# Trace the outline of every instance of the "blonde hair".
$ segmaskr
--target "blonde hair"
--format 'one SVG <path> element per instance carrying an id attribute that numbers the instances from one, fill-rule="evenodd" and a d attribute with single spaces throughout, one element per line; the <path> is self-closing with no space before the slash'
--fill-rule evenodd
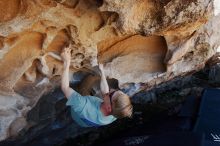
<path id="1" fill-rule="evenodd" d="M 112 107 L 112 115 L 113 115 L 118 118 L 128 117 L 131 118 L 132 116 L 133 107 L 130 100 L 130 97 L 122 92 L 121 91 L 121 95 L 120 93 L 117 97 L 114 97 L 114 100 L 111 102 L 113 102 Z"/>

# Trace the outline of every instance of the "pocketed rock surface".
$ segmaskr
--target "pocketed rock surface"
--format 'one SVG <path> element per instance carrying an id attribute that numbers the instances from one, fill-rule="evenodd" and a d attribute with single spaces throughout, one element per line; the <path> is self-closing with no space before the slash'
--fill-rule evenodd
<path id="1" fill-rule="evenodd" d="M 92 77 L 87 75 L 97 73 L 95 66 L 100 62 L 104 64 L 104 68 L 107 78 L 112 78 L 118 81 L 118 86 L 132 96 L 142 90 L 146 90 L 151 89 L 160 84 L 176 77 L 186 75 L 201 69 L 209 59 L 219 51 L 220 36 L 219 32 L 220 18 L 218 14 L 220 6 L 215 0 L 146 0 L 45 0 L 2 0 L 0 3 L 0 140 L 4 140 L 8 138 L 15 137 L 23 130 L 27 130 L 38 123 L 31 122 L 27 120 L 27 116 L 30 110 L 34 108 L 43 95 L 51 93 L 55 88 L 59 88 L 60 84 L 60 75 L 62 74 L 63 64 L 60 54 L 64 47 L 68 46 L 72 49 L 70 69 L 72 74 L 77 73 L 80 78 L 72 78 L 73 82 L 79 81 L 79 90 L 83 94 L 93 87 L 93 84 L 87 84 L 85 90 L 83 85 L 90 81 L 96 80 L 97 76 Z"/>

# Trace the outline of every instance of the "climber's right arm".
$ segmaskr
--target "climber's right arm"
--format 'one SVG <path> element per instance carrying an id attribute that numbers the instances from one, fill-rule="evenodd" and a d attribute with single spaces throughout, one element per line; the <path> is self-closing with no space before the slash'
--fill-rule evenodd
<path id="1" fill-rule="evenodd" d="M 64 51 L 65 52 L 62 52 L 61 56 L 63 60 L 64 64 L 63 72 L 61 76 L 61 88 L 67 98 L 68 98 L 73 94 L 71 93 L 75 92 L 69 85 L 69 68 L 71 59 L 71 55 L 70 50 L 69 48 L 65 48 Z"/>

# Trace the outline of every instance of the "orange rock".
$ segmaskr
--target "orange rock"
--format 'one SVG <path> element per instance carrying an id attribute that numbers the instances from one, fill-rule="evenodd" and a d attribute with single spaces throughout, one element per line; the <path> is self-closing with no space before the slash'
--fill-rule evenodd
<path id="1" fill-rule="evenodd" d="M 40 33 L 34 32 L 25 32 L 21 34 L 20 33 L 18 38 L 14 43 L 14 44 L 10 50 L 4 55 L 2 60 L 0 62 L 0 68 L 1 72 L 0 77 L 0 90 L 3 91 L 9 89 L 7 90 L 12 90 L 13 87 L 17 81 L 25 72 L 32 64 L 33 60 L 37 58 L 40 54 L 42 50 L 42 46 L 44 39 L 44 35 Z"/>
<path id="2" fill-rule="evenodd" d="M 46 50 L 46 52 L 52 52 L 61 53 L 63 48 L 64 47 L 69 45 L 70 41 L 70 40 L 67 30 L 63 29 L 59 31 L 50 44 Z"/>
<path id="3" fill-rule="evenodd" d="M 111 42 L 111 40 L 106 40 L 100 43 L 98 47 L 99 53 L 98 52 L 99 61 L 108 65 L 107 74 L 110 77 L 119 79 L 120 83 L 133 82 L 131 81 L 138 82 L 144 82 L 147 78 L 146 73 L 148 75 L 160 72 L 166 72 L 166 66 L 163 62 L 167 51 L 167 47 L 166 42 L 164 38 L 159 36 L 144 37 L 139 35 L 135 35 L 135 36 L 120 38 L 119 37 L 117 42 L 114 38 Z M 107 41 L 113 43 L 104 43 Z M 145 78 L 141 77 L 145 74 Z M 104 45 L 107 44 L 108 46 Z"/>
<path id="4" fill-rule="evenodd" d="M 0 36 L 0 51 L 4 46 L 4 37 L 2 36 Z"/>
<path id="5" fill-rule="evenodd" d="M 2 22 L 7 21 L 12 19 L 18 15 L 21 7 L 22 0 L 1 0 L 0 3 L 0 22 Z"/>

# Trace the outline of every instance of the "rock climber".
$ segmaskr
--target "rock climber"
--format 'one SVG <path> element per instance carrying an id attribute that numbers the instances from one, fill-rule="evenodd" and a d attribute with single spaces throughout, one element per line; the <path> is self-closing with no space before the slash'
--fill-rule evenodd
<path id="1" fill-rule="evenodd" d="M 130 117 L 132 116 L 132 112 L 133 108 L 132 104 L 131 104 L 129 96 L 119 90 L 109 90 L 109 87 L 104 73 L 103 64 L 99 64 L 100 76 L 101 76 L 100 87 L 102 95 L 102 98 L 97 97 L 88 95 L 89 96 L 83 96 L 78 93 L 69 86 L 69 68 L 71 60 L 71 51 L 69 47 L 66 47 L 62 53 L 61 54 L 62 60 L 63 58 L 64 67 L 63 72 L 61 78 L 61 88 L 64 93 L 66 98 L 67 98 L 67 102 L 66 105 L 71 107 L 71 115 L 72 117 L 80 126 L 85 127 L 96 127 L 106 125 L 111 123 L 117 119 L 117 118 Z"/>

